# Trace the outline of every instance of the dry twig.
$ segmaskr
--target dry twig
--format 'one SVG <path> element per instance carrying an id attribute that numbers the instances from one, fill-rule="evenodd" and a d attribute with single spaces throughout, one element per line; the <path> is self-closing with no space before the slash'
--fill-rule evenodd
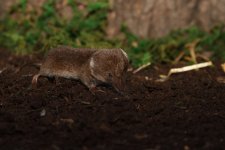
<path id="1" fill-rule="evenodd" d="M 0 70 L 0 74 L 6 70 L 8 68 L 2 68 L 4 69 Z"/>
<path id="2" fill-rule="evenodd" d="M 224 72 L 225 72 L 225 63 L 221 64 L 221 66 Z"/>
<path id="3" fill-rule="evenodd" d="M 152 64 L 150 62 L 141 66 L 135 70 L 133 71 L 133 75 L 134 74 L 144 69 L 150 65 Z"/>
<path id="4" fill-rule="evenodd" d="M 173 64 L 177 64 L 181 59 L 184 55 L 185 54 L 184 51 L 181 51 L 178 56 L 177 56 L 173 62 Z"/>
<path id="5" fill-rule="evenodd" d="M 61 118 L 60 121 L 64 123 L 73 124 L 74 122 L 74 120 L 70 118 Z"/>
<path id="6" fill-rule="evenodd" d="M 192 43 L 188 43 L 185 45 L 185 49 L 186 47 L 189 51 L 190 55 L 190 57 L 185 56 L 185 54 L 184 50 L 180 52 L 178 56 L 177 56 L 173 62 L 173 64 L 175 64 L 179 62 L 182 58 L 186 59 L 187 61 L 191 61 L 195 63 L 197 63 L 197 59 L 198 55 L 196 53 L 196 47 L 197 45 L 200 41 L 200 39 L 197 39 L 191 42 Z"/>
<path id="7" fill-rule="evenodd" d="M 194 63 L 197 63 L 196 54 L 196 52 L 195 52 L 197 44 L 200 42 L 200 39 L 196 39 L 198 40 L 195 40 L 191 43 L 189 43 L 185 46 L 189 49 L 191 57 L 191 58 Z"/>
<path id="8" fill-rule="evenodd" d="M 203 63 L 201 63 L 193 65 L 183 67 L 179 68 L 175 68 L 171 69 L 170 70 L 168 74 L 169 75 L 160 75 L 161 79 L 160 79 L 156 81 L 162 82 L 166 81 L 169 77 L 170 76 L 173 74 L 178 73 L 189 71 L 198 69 L 206 67 L 211 66 L 213 65 L 211 61 Z"/>
<path id="9" fill-rule="evenodd" d="M 80 101 L 80 103 L 86 105 L 90 105 L 91 103 L 87 101 Z"/>

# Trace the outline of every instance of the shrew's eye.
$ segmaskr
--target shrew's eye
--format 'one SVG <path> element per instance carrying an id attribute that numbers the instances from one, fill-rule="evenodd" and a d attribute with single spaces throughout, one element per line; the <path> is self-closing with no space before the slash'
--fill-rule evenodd
<path id="1" fill-rule="evenodd" d="M 112 74 L 110 73 L 108 73 L 108 77 L 111 79 L 112 78 Z"/>

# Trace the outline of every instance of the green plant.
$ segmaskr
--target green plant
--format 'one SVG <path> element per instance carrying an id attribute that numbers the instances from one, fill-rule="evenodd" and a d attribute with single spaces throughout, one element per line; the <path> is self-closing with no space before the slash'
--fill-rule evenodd
<path id="1" fill-rule="evenodd" d="M 0 20 L 0 46 L 5 47 L 18 54 L 25 54 L 35 52 L 46 52 L 52 47 L 59 45 L 67 45 L 75 47 L 106 48 L 122 47 L 128 54 L 133 66 L 137 67 L 150 62 L 168 62 L 172 62 L 182 51 L 186 57 L 190 55 L 187 45 L 197 40 L 200 40 L 195 49 L 196 54 L 205 51 L 209 51 L 213 53 L 213 58 L 216 59 L 225 60 L 225 38 L 224 25 L 221 25 L 214 28 L 209 32 L 205 32 L 196 27 L 192 27 L 182 30 L 176 30 L 164 37 L 156 39 L 143 39 L 134 35 L 124 26 L 121 27 L 121 37 L 119 36 L 112 39 L 108 39 L 105 31 L 106 29 L 107 14 L 109 10 L 108 0 L 100 0 L 95 2 L 88 0 L 78 3 L 73 0 L 68 0 L 68 5 L 72 8 L 73 16 L 71 20 L 67 20 L 61 17 L 56 8 L 56 1 L 52 0 L 46 1 L 41 9 L 41 13 L 38 13 L 34 10 L 28 13 L 27 10 L 27 0 L 21 0 L 18 4 L 14 6 L 10 12 L 4 18 Z M 17 14 L 18 18 L 12 18 L 13 14 Z"/>

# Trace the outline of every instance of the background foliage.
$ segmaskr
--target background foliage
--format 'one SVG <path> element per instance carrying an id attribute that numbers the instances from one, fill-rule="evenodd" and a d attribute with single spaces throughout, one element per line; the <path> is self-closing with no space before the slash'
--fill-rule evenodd
<path id="1" fill-rule="evenodd" d="M 179 60 L 185 60 L 192 61 L 191 59 L 187 59 L 190 54 L 190 50 L 188 46 L 197 40 L 198 42 L 194 48 L 196 53 L 205 56 L 204 52 L 208 52 L 212 55 L 212 59 L 216 59 L 225 60 L 225 38 L 224 25 L 219 25 L 215 27 L 209 32 L 204 32 L 196 27 L 191 27 L 187 29 L 173 31 L 165 37 L 157 39 L 142 39 L 132 34 L 127 29 L 125 24 L 121 28 L 121 34 L 113 38 L 108 38 L 106 32 L 107 28 L 107 14 L 109 10 L 108 0 L 100 0 L 96 2 L 87 1 L 86 5 L 78 5 L 72 0 L 68 0 L 68 5 L 72 6 L 73 16 L 71 20 L 62 19 L 55 8 L 55 0 L 48 0 L 42 7 L 42 12 L 39 16 L 35 10 L 29 14 L 26 11 L 27 0 L 21 0 L 19 4 L 14 6 L 6 16 L 0 20 L 0 30 L 1 34 L 0 39 L 0 46 L 5 47 L 18 54 L 25 54 L 35 52 L 40 53 L 44 53 L 49 50 L 49 49 L 58 45 L 67 45 L 75 47 L 104 48 L 112 48 L 119 47 L 124 49 L 128 54 L 131 60 L 132 64 L 136 67 L 149 62 L 161 63 L 162 62 L 173 62 L 178 57 L 180 53 L 184 53 L 184 57 Z M 18 20 L 11 14 L 21 14 Z"/>

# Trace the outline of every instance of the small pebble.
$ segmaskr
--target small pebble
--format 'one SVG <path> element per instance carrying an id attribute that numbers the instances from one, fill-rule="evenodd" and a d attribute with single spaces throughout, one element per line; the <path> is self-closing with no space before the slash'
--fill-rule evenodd
<path id="1" fill-rule="evenodd" d="M 40 116 L 43 117 L 46 115 L 46 110 L 44 109 L 42 109 L 41 113 L 40 111 Z"/>

